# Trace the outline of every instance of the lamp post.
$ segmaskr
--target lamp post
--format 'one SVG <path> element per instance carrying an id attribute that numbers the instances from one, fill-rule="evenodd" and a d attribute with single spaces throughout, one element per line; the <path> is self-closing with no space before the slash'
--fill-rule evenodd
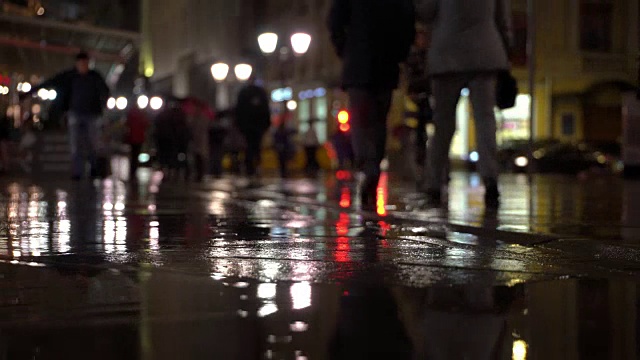
<path id="1" fill-rule="evenodd" d="M 227 81 L 230 71 L 230 67 L 227 63 L 219 62 L 211 65 L 211 73 L 214 80 L 218 83 L 216 99 L 216 106 L 219 108 L 227 108 L 230 103 L 228 86 Z M 253 73 L 253 68 L 250 64 L 244 63 L 240 63 L 234 66 L 234 74 L 237 81 L 242 82 L 248 81 Z"/>
<path id="2" fill-rule="evenodd" d="M 284 63 L 289 60 L 289 47 L 286 46 L 278 47 L 279 43 L 279 37 L 276 33 L 268 32 L 258 36 L 258 44 L 263 54 L 269 56 L 276 52 L 276 50 L 280 49 L 280 56 L 278 57 L 280 73 L 280 79 L 282 82 L 283 87 L 286 80 L 285 68 Z M 290 35 L 290 46 L 296 56 L 301 56 L 307 53 L 310 47 L 312 39 L 311 35 L 301 32 Z"/>

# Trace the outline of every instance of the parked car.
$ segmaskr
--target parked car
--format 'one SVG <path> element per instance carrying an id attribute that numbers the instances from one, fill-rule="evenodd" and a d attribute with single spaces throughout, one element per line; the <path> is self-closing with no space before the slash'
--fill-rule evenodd
<path id="1" fill-rule="evenodd" d="M 532 157 L 529 156 L 529 142 L 525 140 L 518 140 L 503 145 L 498 153 L 499 163 L 503 172 L 525 172 L 532 171 L 538 173 L 553 173 L 576 174 L 587 170 L 608 171 L 614 168 L 615 158 L 607 156 L 604 152 L 584 143 L 568 143 L 555 140 L 541 140 L 533 142 Z M 477 153 L 472 153 L 469 157 L 471 162 L 478 162 Z"/>

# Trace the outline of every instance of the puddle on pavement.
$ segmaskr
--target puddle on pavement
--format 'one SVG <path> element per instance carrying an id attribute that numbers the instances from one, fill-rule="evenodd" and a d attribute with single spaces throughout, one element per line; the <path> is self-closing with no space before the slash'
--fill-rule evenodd
<path id="1" fill-rule="evenodd" d="M 357 283 L 318 284 L 309 282 L 262 283 L 249 279 L 228 278 L 220 273 L 202 276 L 156 270 L 122 273 L 112 270 L 71 271 L 2 265 L 3 290 L 0 294 L 0 358 L 7 359 L 335 359 L 636 359 L 638 355 L 640 318 L 638 313 L 639 287 L 637 283 L 621 280 L 558 280 L 513 286 L 483 287 L 481 283 L 469 286 L 437 286 L 421 288 L 369 286 Z"/>

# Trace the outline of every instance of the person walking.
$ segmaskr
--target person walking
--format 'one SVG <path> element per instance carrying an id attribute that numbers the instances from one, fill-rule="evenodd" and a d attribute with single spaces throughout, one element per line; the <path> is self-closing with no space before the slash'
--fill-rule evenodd
<path id="1" fill-rule="evenodd" d="M 279 169 L 281 178 L 288 178 L 288 163 L 292 158 L 295 151 L 293 141 L 292 139 L 295 133 L 295 131 L 289 127 L 290 114 L 286 108 L 279 119 L 278 125 L 273 134 L 273 145 L 278 157 Z"/>
<path id="2" fill-rule="evenodd" d="M 137 107 L 132 107 L 127 114 L 125 122 L 126 142 L 130 147 L 129 168 L 129 180 L 133 182 L 137 181 L 137 173 L 139 161 L 138 159 L 146 139 L 147 130 L 150 125 L 150 121 L 146 113 Z"/>
<path id="3" fill-rule="evenodd" d="M 416 37 L 406 64 L 408 87 L 407 94 L 413 105 L 415 105 L 415 111 L 408 116 L 412 121 L 409 127 L 414 130 L 415 137 L 412 137 L 415 151 L 415 172 L 417 175 L 417 181 L 418 187 L 423 186 L 424 165 L 426 161 L 427 136 L 426 125 L 432 121 L 432 111 L 430 103 L 431 85 L 426 66 L 428 39 L 428 33 L 425 25 L 419 22 L 416 26 Z"/>
<path id="4" fill-rule="evenodd" d="M 476 0 L 473 7 L 466 0 L 426 0 L 420 5 L 419 12 L 432 29 L 431 47 L 428 54 L 428 66 L 433 83 L 435 133 L 427 152 L 426 192 L 429 203 L 440 204 L 443 179 L 442 172 L 447 163 L 451 144 L 456 127 L 456 107 L 462 90 L 468 87 L 476 125 L 476 134 L 479 156 L 479 170 L 485 186 L 485 204 L 494 207 L 499 205 L 498 170 L 496 135 L 496 120 L 494 110 L 496 103 L 496 86 L 497 72 L 509 69 L 508 49 L 511 43 L 510 5 L 508 0 Z"/>
<path id="5" fill-rule="evenodd" d="M 91 177 L 96 178 L 101 177 L 98 162 L 98 150 L 101 137 L 102 121 L 102 114 L 110 94 L 108 86 L 100 73 L 90 68 L 90 58 L 87 53 L 81 52 L 76 57 L 75 68 L 61 73 L 37 86 L 33 87 L 31 91 L 20 96 L 29 96 L 41 89 L 55 89 L 59 95 L 59 99 L 63 104 L 63 109 L 68 112 L 68 127 L 72 160 L 72 180 L 80 180 L 85 174 L 85 165 L 87 161 L 90 165 Z"/>
<path id="6" fill-rule="evenodd" d="M 386 120 L 390 108 L 393 90 L 399 85 L 399 64 L 406 60 L 415 36 L 415 12 L 412 0 L 333 0 L 327 22 L 332 42 L 337 54 L 343 61 L 342 87 L 346 90 L 349 96 L 352 128 L 352 138 L 357 169 L 364 175 L 360 193 L 362 206 L 366 209 L 375 209 L 376 190 L 380 175 L 380 165 L 385 155 L 387 132 Z"/>
<path id="7" fill-rule="evenodd" d="M 255 78 L 252 77 L 247 85 L 242 88 L 238 94 L 236 106 L 236 124 L 238 129 L 242 134 L 246 141 L 245 162 L 247 175 L 253 178 L 257 173 L 257 169 L 259 165 L 261 157 L 262 141 L 265 134 L 271 126 L 271 113 L 269 105 L 269 98 L 265 89 L 255 83 Z"/>
<path id="8" fill-rule="evenodd" d="M 191 139 L 190 150 L 192 157 L 194 166 L 196 182 L 202 182 L 205 174 L 205 166 L 208 162 L 209 148 L 209 134 L 213 119 L 209 117 L 212 112 L 208 111 L 206 104 L 198 99 L 191 98 L 186 101 L 185 111 L 187 115 L 188 124 L 191 134 Z"/>
<path id="9" fill-rule="evenodd" d="M 320 144 L 317 132 L 315 127 L 316 119 L 309 119 L 309 128 L 304 134 L 302 140 L 305 151 L 306 159 L 306 164 L 305 169 L 308 175 L 314 175 L 318 171 L 320 167 L 317 160 L 317 152 Z"/>
<path id="10" fill-rule="evenodd" d="M 0 164 L 2 167 L 0 173 L 8 173 L 10 170 L 10 166 L 9 145 L 11 138 L 11 131 L 13 127 L 12 120 L 9 115 L 9 107 L 5 108 L 0 108 Z"/>

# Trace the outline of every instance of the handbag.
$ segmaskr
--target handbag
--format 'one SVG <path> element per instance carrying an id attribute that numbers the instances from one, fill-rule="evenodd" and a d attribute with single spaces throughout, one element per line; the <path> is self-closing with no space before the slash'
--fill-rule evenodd
<path id="1" fill-rule="evenodd" d="M 516 102 L 516 98 L 518 94 L 518 88 L 516 79 L 514 78 L 509 70 L 500 70 L 497 75 L 496 94 L 496 104 L 498 108 L 502 110 L 511 108 L 515 106 Z"/>

